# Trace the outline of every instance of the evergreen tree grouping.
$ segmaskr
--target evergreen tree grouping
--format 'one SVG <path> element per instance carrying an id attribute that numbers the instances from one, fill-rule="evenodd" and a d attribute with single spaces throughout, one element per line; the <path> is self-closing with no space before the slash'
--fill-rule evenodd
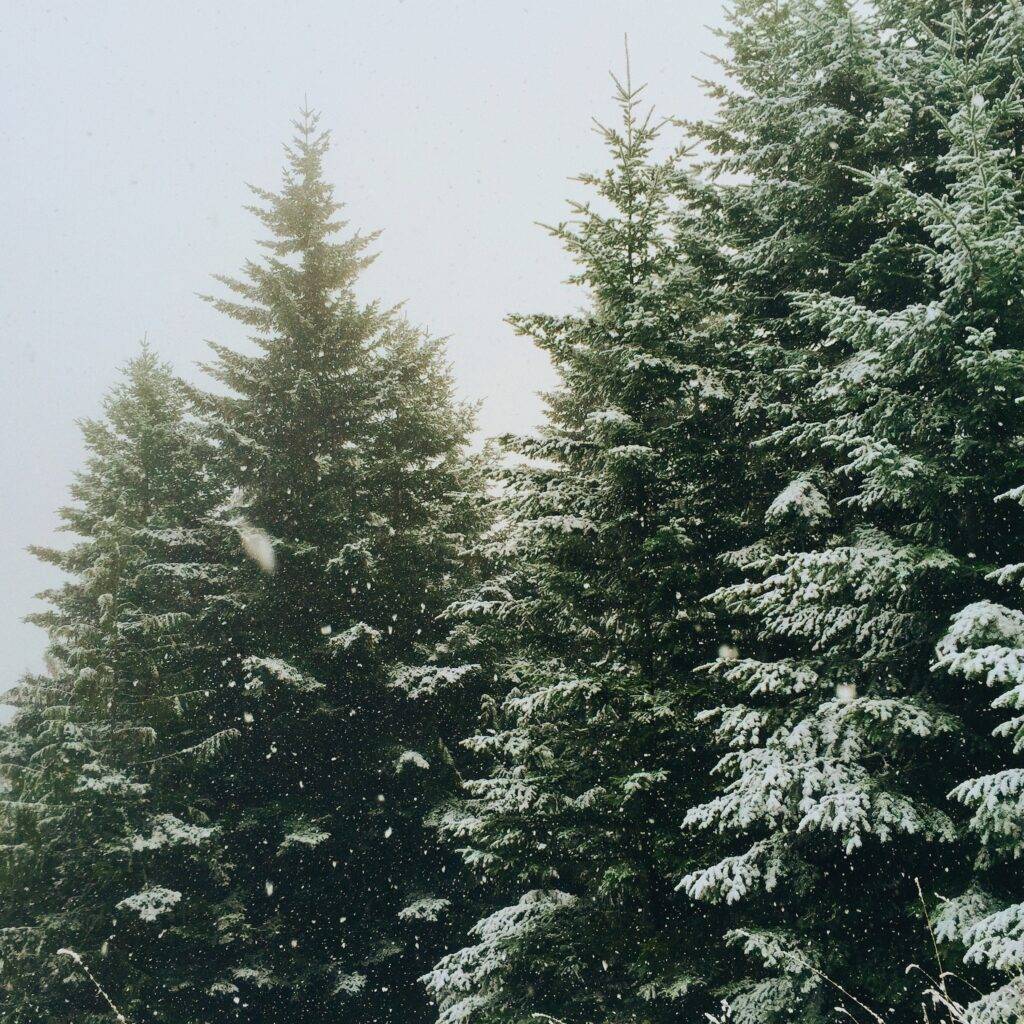
<path id="1" fill-rule="evenodd" d="M 443 883 L 451 857 L 424 831 L 423 815 L 456 780 L 444 737 L 459 730 L 450 707 L 406 692 L 402 682 L 443 635 L 438 615 L 468 578 L 463 557 L 480 516 L 476 461 L 464 451 L 471 413 L 455 402 L 439 345 L 384 308 L 358 305 L 351 288 L 370 238 L 339 240 L 338 207 L 321 172 L 328 141 L 304 111 L 279 194 L 257 190 L 257 214 L 270 235 L 264 259 L 247 264 L 243 279 L 221 278 L 234 297 L 211 302 L 252 329 L 255 355 L 214 345 L 216 393 L 183 386 L 147 352 L 133 362 L 108 404 L 106 421 L 83 425 L 92 457 L 63 518 L 83 542 L 47 557 L 72 576 L 39 620 L 50 632 L 52 676 L 25 679 L 14 696 L 23 709 L 7 732 L 4 920 L 5 964 L 17 967 L 4 998 L 10 1020 L 104 1020 L 108 1008 L 81 965 L 94 967 L 131 1021 L 332 1020 L 341 1012 L 376 1021 L 426 1019 L 428 999 L 416 979 L 439 952 L 449 903 Z"/>
<path id="2" fill-rule="evenodd" d="M 0 735 L 0 1023 L 273 1024 L 682 1024 L 689 1021 L 1007 1024 L 1024 1020 L 1024 13 L 1017 0 L 734 0 L 710 119 L 687 125 L 649 113 L 629 78 L 615 86 L 620 123 L 599 129 L 609 166 L 578 179 L 591 195 L 550 231 L 571 258 L 583 305 L 571 315 L 513 315 L 513 328 L 548 354 L 559 376 L 539 430 L 471 452 L 472 410 L 457 401 L 441 343 L 355 291 L 374 237 L 348 234 L 324 170 L 329 141 L 308 109 L 298 119 L 279 192 L 254 190 L 263 251 L 208 300 L 252 334 L 245 350 L 213 343 L 208 388 L 186 384 L 145 347 L 83 430 L 87 458 L 62 517 L 71 546 L 35 552 L 64 573 L 34 620 L 48 632 L 46 667 L 8 691 L 18 713 Z"/>

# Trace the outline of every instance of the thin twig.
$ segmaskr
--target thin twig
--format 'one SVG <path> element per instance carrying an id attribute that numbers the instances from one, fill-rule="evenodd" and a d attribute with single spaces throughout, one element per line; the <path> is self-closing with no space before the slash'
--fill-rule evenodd
<path id="1" fill-rule="evenodd" d="M 878 1013 L 868 1006 L 838 983 L 812 964 L 793 951 L 787 951 L 788 955 L 834 988 L 844 996 L 870 1015 L 877 1024 L 885 1024 L 884 1020 Z"/>
<path id="2" fill-rule="evenodd" d="M 928 932 L 936 959 L 940 977 L 943 977 L 945 973 L 940 952 L 938 947 L 937 942 L 922 888 L 919 878 L 915 878 L 915 885 L 917 889 L 923 912 Z"/>
<path id="3" fill-rule="evenodd" d="M 69 948 L 62 948 L 57 951 L 58 955 L 66 956 L 72 959 L 83 971 L 110 1008 L 119 1024 L 131 1024 L 116 1005 L 94 976 L 80 954 Z"/>

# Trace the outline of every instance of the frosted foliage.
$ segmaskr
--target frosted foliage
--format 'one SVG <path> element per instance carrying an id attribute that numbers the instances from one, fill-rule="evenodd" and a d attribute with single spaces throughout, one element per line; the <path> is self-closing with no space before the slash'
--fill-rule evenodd
<path id="1" fill-rule="evenodd" d="M 659 999 L 677 1000 L 683 998 L 698 984 L 700 979 L 688 974 L 674 976 L 667 981 L 649 982 L 639 987 L 638 992 L 641 998 L 651 1001 Z"/>
<path id="2" fill-rule="evenodd" d="M 242 664 L 247 677 L 246 689 L 253 691 L 260 691 L 264 684 L 263 679 L 267 677 L 296 691 L 310 693 L 324 688 L 323 684 L 310 677 L 286 661 L 280 658 L 251 656 L 244 659 Z"/>
<path id="3" fill-rule="evenodd" d="M 1017 976 L 1005 984 L 986 994 L 968 1005 L 963 1012 L 963 1024 L 1018 1024 L 1022 1018 L 1022 1006 L 1024 1006 L 1024 980 Z"/>
<path id="4" fill-rule="evenodd" d="M 557 922 L 558 915 L 575 904 L 575 898 L 559 890 L 534 890 L 525 894 L 516 904 L 500 909 L 477 923 L 471 933 L 477 943 L 444 957 L 423 979 L 429 991 L 440 999 L 441 1011 L 437 1024 L 468 1024 L 477 1012 L 501 998 L 500 970 L 529 943 L 543 942 L 543 933 Z"/>
<path id="5" fill-rule="evenodd" d="M 405 921 L 437 921 L 447 910 L 452 905 L 449 899 L 429 896 L 419 898 L 402 909 L 398 914 L 399 919 Z"/>
<path id="6" fill-rule="evenodd" d="M 798 946 L 795 936 L 784 930 L 736 928 L 726 934 L 726 940 L 730 945 L 742 947 L 744 953 L 756 958 L 767 967 L 779 968 L 794 975 L 804 975 L 800 985 L 805 989 L 810 989 L 820 984 L 821 979 L 804 973 L 808 958 L 806 951 L 798 951 Z"/>
<path id="7" fill-rule="evenodd" d="M 636 421 L 629 414 L 618 408 L 610 407 L 596 410 L 588 414 L 586 418 L 588 424 L 598 429 L 617 428 L 633 428 L 637 426 Z"/>
<path id="8" fill-rule="evenodd" d="M 892 592 L 912 587 L 922 575 L 956 568 L 957 560 L 941 550 L 902 544 L 878 529 L 861 529 L 849 544 L 777 557 L 753 552 L 745 567 L 766 572 L 764 579 L 729 586 L 716 593 L 716 601 L 728 610 L 753 615 L 763 622 L 765 631 L 780 636 L 803 639 L 816 651 L 847 648 L 860 659 L 884 659 L 904 644 L 915 619 L 912 612 L 893 608 L 887 598 Z"/>
<path id="9" fill-rule="evenodd" d="M 347 652 L 360 646 L 371 648 L 377 645 L 381 636 L 380 630 L 364 622 L 358 622 L 330 638 L 329 645 L 334 651 Z"/>
<path id="10" fill-rule="evenodd" d="M 365 988 L 367 979 L 365 975 L 359 973 L 345 972 L 339 972 L 336 976 L 333 991 L 334 995 L 351 996 L 357 995 Z"/>
<path id="11" fill-rule="evenodd" d="M 235 979 L 252 984 L 259 988 L 267 988 L 273 986 L 275 982 L 274 976 L 268 968 L 260 966 L 243 966 L 232 969 L 232 975 Z"/>
<path id="12" fill-rule="evenodd" d="M 754 713 L 734 708 L 720 717 L 719 737 L 724 743 L 751 748 L 725 754 L 718 763 L 718 772 L 734 778 L 720 796 L 687 812 L 686 825 L 719 831 L 746 830 L 758 824 L 776 828 L 832 833 L 841 840 L 847 853 L 859 847 L 868 834 L 886 842 L 898 834 L 924 833 L 939 838 L 952 838 L 952 825 L 940 811 L 918 807 L 894 789 L 888 789 L 861 762 L 891 736 L 907 735 L 925 737 L 953 729 L 952 719 L 910 698 L 864 698 L 826 701 L 813 709 L 812 715 L 772 731 L 760 746 L 762 724 Z"/>
<path id="13" fill-rule="evenodd" d="M 878 351 L 871 349 L 865 349 L 854 354 L 831 371 L 824 374 L 815 391 L 825 399 L 833 399 L 841 395 L 852 385 L 860 385 L 868 382 L 879 369 L 880 355 Z"/>
<path id="14" fill-rule="evenodd" d="M 767 841 L 755 845 L 744 854 L 725 858 L 711 867 L 688 874 L 677 884 L 677 889 L 682 889 L 693 899 L 732 904 L 747 896 L 758 884 L 768 891 L 773 890 L 777 884 L 779 863 L 777 845 Z"/>
<path id="15" fill-rule="evenodd" d="M 727 683 L 741 687 L 752 697 L 771 694 L 796 695 L 821 685 L 819 675 L 813 667 L 794 661 L 765 662 L 752 659 L 730 659 L 717 661 L 712 667 Z M 704 712 L 705 716 L 713 716 L 714 712 Z"/>
<path id="16" fill-rule="evenodd" d="M 301 823 L 285 836 L 278 849 L 282 852 L 291 849 L 299 848 L 312 849 L 327 841 L 330 837 L 330 833 L 326 832 L 312 824 Z"/>
<path id="17" fill-rule="evenodd" d="M 937 646 L 938 666 L 971 678 L 980 679 L 990 685 L 1015 682 L 1024 677 L 1021 662 L 1008 658 L 1003 661 L 1002 652 L 1017 652 L 1024 658 L 1024 612 L 985 600 L 969 605 L 954 616 L 950 627 Z"/>
<path id="18" fill-rule="evenodd" d="M 771 978 L 747 986 L 728 1000 L 729 1019 L 737 1024 L 764 1024 L 765 1021 L 789 1015 L 797 998 L 796 986 L 790 978 L 784 976 Z"/>
<path id="19" fill-rule="evenodd" d="M 541 719 L 556 707 L 576 704 L 592 697 L 599 691 L 597 685 L 591 681 L 570 678 L 558 681 L 546 686 L 542 686 L 520 696 L 509 696 L 504 705 L 524 724 Z"/>
<path id="20" fill-rule="evenodd" d="M 430 768 L 429 763 L 425 757 L 417 751 L 409 750 L 402 753 L 395 761 L 395 772 L 400 773 L 407 768 L 417 768 L 425 770 Z"/>
<path id="21" fill-rule="evenodd" d="M 153 850 L 176 846 L 199 847 L 215 833 L 215 828 L 187 824 L 172 814 L 163 814 L 154 817 L 149 835 L 135 835 L 130 842 L 134 851 Z"/>
<path id="22" fill-rule="evenodd" d="M 983 963 L 997 971 L 1018 972 L 1024 964 L 1024 904 L 1015 904 L 992 913 L 971 924 L 963 933 L 963 940 L 969 947 L 966 956 L 968 962 Z"/>
<path id="23" fill-rule="evenodd" d="M 1024 768 L 1014 768 L 973 779 L 959 785 L 952 791 L 951 795 L 973 809 L 972 827 L 980 836 L 987 849 L 1014 858 L 1024 857 L 1024 832 L 1021 827 L 1024 820 Z"/>
<path id="24" fill-rule="evenodd" d="M 153 922 L 159 917 L 172 911 L 182 899 L 182 893 L 174 890 L 158 886 L 151 886 L 117 903 L 118 908 L 127 910 L 138 914 L 141 920 L 148 922 Z"/>
<path id="25" fill-rule="evenodd" d="M 827 519 L 830 513 L 828 501 L 813 481 L 805 477 L 798 477 L 787 485 L 770 504 L 765 514 L 765 520 L 768 525 L 775 525 L 791 518 L 799 519 L 811 525 L 816 525 Z"/>
<path id="26" fill-rule="evenodd" d="M 456 666 L 402 666 L 395 669 L 391 677 L 391 685 L 414 699 L 427 699 L 440 695 L 457 686 L 481 666 L 474 664 Z"/>
<path id="27" fill-rule="evenodd" d="M 1024 680 L 1024 613 L 989 601 L 982 601 L 968 606 L 955 615 L 949 629 L 937 646 L 935 667 L 999 691 L 991 703 L 993 709 L 1011 714 L 993 730 L 996 736 L 1008 738 L 1015 754 L 1024 751 Z M 988 852 L 1015 858 L 1024 856 L 1024 768 L 1013 767 L 992 774 L 965 781 L 954 789 L 953 796 L 974 810 L 972 826 L 979 834 Z"/>
<path id="28" fill-rule="evenodd" d="M 968 930 L 997 907 L 997 903 L 993 897 L 979 888 L 974 887 L 957 897 L 942 900 L 932 919 L 936 937 L 942 942 L 961 941 Z"/>
<path id="29" fill-rule="evenodd" d="M 935 668 L 997 691 L 990 707 L 1010 715 L 995 728 L 994 736 L 1008 740 L 1015 755 L 1024 752 L 1024 626 L 1024 613 L 987 600 L 968 605 L 954 616 L 947 632 L 937 646 Z M 944 909 L 939 924 L 941 938 L 964 944 L 966 962 L 983 965 L 1012 980 L 967 1006 L 969 1024 L 998 1024 L 1016 1019 L 1024 1002 L 1024 902 L 1002 904 L 974 889 Z M 951 796 L 973 810 L 970 826 L 981 842 L 979 866 L 986 867 L 999 860 L 1016 861 L 1024 857 L 1024 766 L 1016 766 L 964 781 L 953 789 Z"/>
<path id="30" fill-rule="evenodd" d="M 2 988 L 11 1019 L 65 1022 L 104 1009 L 81 979 L 94 951 L 129 1020 L 281 1020 L 458 1024 L 653 1024 L 704 1019 L 719 998 L 731 1024 L 817 1024 L 844 1015 L 896 1022 L 920 1019 L 917 984 L 900 973 L 932 952 L 911 883 L 920 876 L 937 938 L 963 954 L 979 991 L 960 1024 L 1018 1024 L 1024 971 L 1024 641 L 1021 460 L 1024 431 L 1024 211 L 1020 149 L 1022 5 L 832 0 L 739 1 L 726 17 L 715 114 L 666 151 L 631 85 L 619 88 L 623 126 L 603 129 L 613 166 L 580 179 L 597 194 L 556 227 L 585 296 L 575 311 L 510 318 L 557 371 L 543 426 L 462 463 L 470 428 L 437 343 L 354 291 L 371 236 L 338 240 L 340 208 L 321 174 L 326 141 L 304 113 L 280 194 L 255 190 L 267 248 L 213 301 L 253 338 L 245 352 L 214 346 L 212 391 L 183 387 L 165 416 L 155 393 L 86 428 L 91 458 L 65 519 L 83 542 L 51 560 L 64 574 L 45 615 L 55 670 L 16 692 L 20 718 L 3 732 Z M 64 944 L 91 952 L 59 979 L 45 958 Z"/>
<path id="31" fill-rule="evenodd" d="M 592 520 L 576 515 L 547 515 L 539 518 L 525 525 L 529 528 L 543 531 L 548 530 L 563 534 L 582 533 L 591 533 L 597 531 L 597 526 Z"/>
<path id="32" fill-rule="evenodd" d="M 968 606 L 955 616 L 949 629 L 936 648 L 936 667 L 1002 691 L 992 700 L 992 707 L 999 711 L 1024 712 L 1024 613 L 986 600 Z M 1015 754 L 1024 751 L 1024 715 L 1014 714 L 997 727 L 994 734 L 1011 739 Z M 1004 779 L 1003 783 L 1020 792 L 1015 783 Z"/>
<path id="33" fill-rule="evenodd" d="M 76 792 L 92 792 L 98 795 L 113 797 L 145 794 L 149 788 L 147 784 L 135 781 L 119 770 L 113 769 L 106 769 L 97 762 L 85 765 L 76 785 Z"/>

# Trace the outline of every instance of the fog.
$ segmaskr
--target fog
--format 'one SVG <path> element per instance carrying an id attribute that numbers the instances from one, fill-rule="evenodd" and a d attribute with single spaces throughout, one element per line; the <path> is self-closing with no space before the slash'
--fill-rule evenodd
<path id="1" fill-rule="evenodd" d="M 720 48 L 711 28 L 722 21 L 721 0 L 559 0 L 551 3 L 455 2 L 448 0 L 215 3 L 36 2 L 8 2 L 0 32 L 0 136 L 5 182 L 0 196 L 3 370 L 0 388 L 0 572 L 6 596 L 0 621 L 0 691 L 41 661 L 43 633 L 21 621 L 56 575 L 24 551 L 29 543 L 60 543 L 55 512 L 83 455 L 75 419 L 97 414 L 103 393 L 144 337 L 183 375 L 197 380 L 206 338 L 244 345 L 240 332 L 195 296 L 212 288 L 210 274 L 233 271 L 255 251 L 258 225 L 246 210 L 246 182 L 275 188 L 292 119 L 306 97 L 334 135 L 327 169 L 353 230 L 381 230 L 378 261 L 361 277 L 360 296 L 404 305 L 410 319 L 447 338 L 460 394 L 480 403 L 480 435 L 531 428 L 542 415 L 538 392 L 554 379 L 545 358 L 504 324 L 507 313 L 572 309 L 581 298 L 563 284 L 570 267 L 558 246 L 536 223 L 561 219 L 577 172 L 603 168 L 604 154 L 590 120 L 615 118 L 608 70 L 623 70 L 623 35 L 628 32 L 634 79 L 648 82 L 647 97 L 664 113 L 688 118 L 708 113 L 709 103 L 695 79 L 717 73 L 704 52 Z"/>

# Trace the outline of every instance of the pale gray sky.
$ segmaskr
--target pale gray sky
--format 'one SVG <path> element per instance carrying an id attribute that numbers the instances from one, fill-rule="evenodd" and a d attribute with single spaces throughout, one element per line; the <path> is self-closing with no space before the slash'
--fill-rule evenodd
<path id="1" fill-rule="evenodd" d="M 570 268 L 555 242 L 534 224 L 560 219 L 576 172 L 603 168 L 602 145 L 590 129 L 591 117 L 614 118 L 608 71 L 623 66 L 623 35 L 628 32 L 635 80 L 648 82 L 648 97 L 663 112 L 689 118 L 710 109 L 694 78 L 716 74 L 704 52 L 720 49 L 709 27 L 722 24 L 721 0 L 552 0 L 546 3 L 438 0 L 253 0 L 243 3 L 142 0 L 7 0 L 0 28 L 0 157 L 5 174 L 0 203 L 0 523 L 0 691 L 41 660 L 43 634 L 20 620 L 55 575 L 24 552 L 27 544 L 54 542 L 55 514 L 82 454 L 75 418 L 96 414 L 103 393 L 144 335 L 181 372 L 193 378 L 207 338 L 235 341 L 239 332 L 194 296 L 211 288 L 210 274 L 233 271 L 254 252 L 259 227 L 245 210 L 245 182 L 276 187 L 288 125 L 306 95 L 335 137 L 328 168 L 353 228 L 382 230 L 379 261 L 362 278 L 361 296 L 403 302 L 410 319 L 450 338 L 449 352 L 462 394 L 483 403 L 479 422 L 486 435 L 532 426 L 541 414 L 536 392 L 552 381 L 545 358 L 503 323 L 508 312 L 560 311 L 579 301 L 562 283 Z"/>

